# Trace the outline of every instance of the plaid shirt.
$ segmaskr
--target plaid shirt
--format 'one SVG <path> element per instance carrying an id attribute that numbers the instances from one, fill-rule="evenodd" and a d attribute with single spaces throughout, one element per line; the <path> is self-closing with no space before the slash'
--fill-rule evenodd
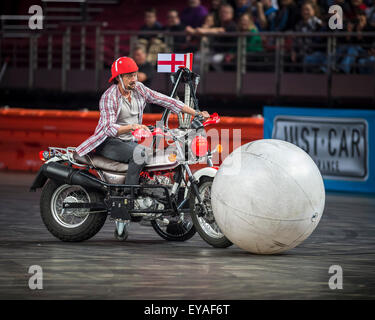
<path id="1" fill-rule="evenodd" d="M 98 124 L 93 135 L 82 143 L 75 149 L 79 156 L 85 155 L 96 148 L 98 146 L 108 137 L 116 137 L 120 125 L 116 123 L 121 110 L 119 101 L 121 94 L 117 85 L 113 85 L 105 91 L 100 100 L 99 106 L 100 112 L 100 116 Z M 133 103 L 137 105 L 139 109 L 139 124 L 142 124 L 143 111 L 147 103 L 151 103 L 159 105 L 171 110 L 173 113 L 179 113 L 185 104 L 182 102 L 150 89 L 142 84 L 141 82 L 137 82 L 134 90 L 132 99 L 134 99 Z"/>

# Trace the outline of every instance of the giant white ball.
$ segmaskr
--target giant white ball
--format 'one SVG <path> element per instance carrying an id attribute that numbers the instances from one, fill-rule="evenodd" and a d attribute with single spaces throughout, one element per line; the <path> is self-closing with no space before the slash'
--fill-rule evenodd
<path id="1" fill-rule="evenodd" d="M 271 139 L 264 139 L 245 144 L 233 151 L 222 163 L 213 181 L 211 198 L 213 211 L 216 222 L 226 237 L 240 248 L 253 253 L 262 254 L 273 254 L 294 248 L 308 237 L 318 225 L 323 213 L 325 202 L 325 191 L 322 177 L 318 168 L 312 159 L 305 151 L 293 144 L 281 140 Z"/>

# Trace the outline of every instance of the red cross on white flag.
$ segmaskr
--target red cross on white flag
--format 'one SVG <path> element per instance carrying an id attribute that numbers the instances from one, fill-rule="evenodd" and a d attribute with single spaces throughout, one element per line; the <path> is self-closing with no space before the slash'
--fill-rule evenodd
<path id="1" fill-rule="evenodd" d="M 184 54 L 164 53 L 159 53 L 158 55 L 157 68 L 157 72 L 162 72 L 173 73 L 177 71 L 180 66 L 182 66 L 188 68 L 192 71 L 193 54 L 191 53 Z"/>

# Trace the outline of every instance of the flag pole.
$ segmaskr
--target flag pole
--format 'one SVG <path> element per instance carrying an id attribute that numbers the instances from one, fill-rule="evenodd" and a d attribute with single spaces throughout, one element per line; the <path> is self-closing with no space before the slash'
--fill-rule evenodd
<path id="1" fill-rule="evenodd" d="M 189 83 L 185 83 L 185 104 L 189 106 L 190 107 L 192 107 L 191 94 L 190 87 Z M 191 121 L 191 117 L 193 117 L 189 114 L 185 114 L 184 119 L 184 127 L 187 128 L 189 127 Z M 190 56 L 193 53 L 188 53 L 186 59 L 186 68 L 190 70 L 192 70 L 192 66 L 190 64 L 191 61 Z"/>

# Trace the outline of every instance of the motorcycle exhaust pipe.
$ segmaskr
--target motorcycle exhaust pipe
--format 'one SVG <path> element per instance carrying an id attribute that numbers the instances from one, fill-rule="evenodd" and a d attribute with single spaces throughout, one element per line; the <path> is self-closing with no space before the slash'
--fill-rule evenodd
<path id="1" fill-rule="evenodd" d="M 92 179 L 86 175 L 82 174 L 81 170 L 75 169 L 69 166 L 66 166 L 55 162 L 51 162 L 43 165 L 43 174 L 47 177 L 54 180 L 61 181 L 68 184 L 73 185 L 78 185 L 89 188 L 98 189 L 103 191 L 107 191 L 105 185 L 99 181 Z"/>

